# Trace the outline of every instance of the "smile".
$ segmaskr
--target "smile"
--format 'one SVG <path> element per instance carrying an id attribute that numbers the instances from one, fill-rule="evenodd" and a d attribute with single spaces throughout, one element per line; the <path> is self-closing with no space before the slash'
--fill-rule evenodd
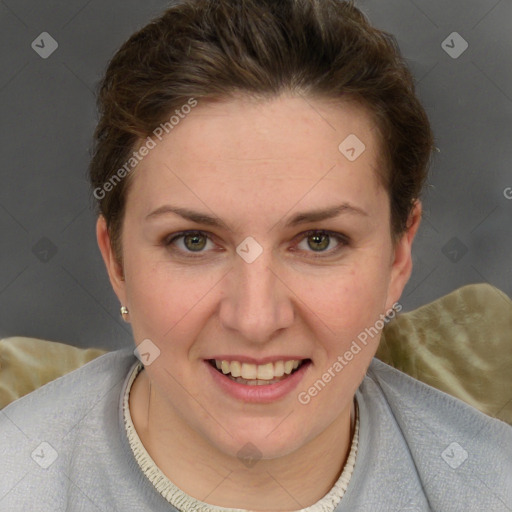
<path id="1" fill-rule="evenodd" d="M 259 365 L 250 363 L 242 363 L 238 361 L 216 360 L 212 359 L 208 361 L 212 367 L 233 381 L 242 384 L 253 386 L 270 385 L 285 380 L 296 371 L 305 363 L 310 359 L 298 360 L 282 360 Z"/>

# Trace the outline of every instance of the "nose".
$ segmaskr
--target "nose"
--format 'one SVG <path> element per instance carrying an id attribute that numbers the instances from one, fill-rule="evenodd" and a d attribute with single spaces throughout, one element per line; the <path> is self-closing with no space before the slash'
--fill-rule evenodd
<path id="1" fill-rule="evenodd" d="M 254 262 L 248 263 L 241 258 L 237 258 L 233 271 L 228 273 L 225 285 L 226 294 L 223 299 L 220 306 L 220 321 L 225 329 L 236 331 L 238 336 L 251 342 L 262 344 L 272 339 L 276 333 L 292 325 L 294 320 L 294 311 L 292 293 L 284 283 L 282 278 L 272 264 L 271 255 L 264 251 Z"/>

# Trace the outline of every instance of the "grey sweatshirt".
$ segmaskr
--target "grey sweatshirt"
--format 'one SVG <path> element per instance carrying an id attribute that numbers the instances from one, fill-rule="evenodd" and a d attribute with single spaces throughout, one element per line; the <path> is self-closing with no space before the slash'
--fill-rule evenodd
<path id="1" fill-rule="evenodd" d="M 512 512 L 512 427 L 501 421 L 488 417 L 457 399 L 415 380 L 374 358 L 356 396 L 359 408 L 359 446 L 353 474 L 345 494 L 336 508 L 336 512 L 411 512 L 415 511 L 458 512 Z M 0 512 L 50 512 L 109 511 L 165 512 L 177 510 L 163 498 L 140 469 L 130 448 L 124 425 L 122 401 L 130 370 L 138 361 L 130 348 L 106 354 L 12 403 L 0 412 Z"/>

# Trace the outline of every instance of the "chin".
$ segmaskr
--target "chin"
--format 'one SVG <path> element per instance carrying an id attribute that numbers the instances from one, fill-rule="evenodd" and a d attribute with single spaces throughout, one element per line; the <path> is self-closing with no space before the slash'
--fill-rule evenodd
<path id="1" fill-rule="evenodd" d="M 287 420 L 270 418 L 266 421 L 256 420 L 260 422 L 257 428 L 253 426 L 241 427 L 230 426 L 226 430 L 231 433 L 232 437 L 223 430 L 215 436 L 209 437 L 209 442 L 225 455 L 239 460 L 249 467 L 258 460 L 267 460 L 276 459 L 287 456 L 299 449 L 307 443 L 303 426 L 294 428 L 291 424 L 286 425 Z"/>

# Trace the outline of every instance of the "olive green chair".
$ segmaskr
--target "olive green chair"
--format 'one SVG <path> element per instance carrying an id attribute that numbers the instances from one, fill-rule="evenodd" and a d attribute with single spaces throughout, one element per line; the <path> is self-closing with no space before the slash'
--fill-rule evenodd
<path id="1" fill-rule="evenodd" d="M 384 327 L 380 344 L 376 357 L 388 364 L 431 386 L 456 397 L 475 407 L 484 413 L 512 424 L 512 301 L 503 292 L 487 284 L 475 284 L 465 286 L 413 311 L 401 313 Z M 105 350 L 97 348 L 82 349 L 62 343 L 23 337 L 11 337 L 0 340 L 0 408 L 103 354 Z"/>

